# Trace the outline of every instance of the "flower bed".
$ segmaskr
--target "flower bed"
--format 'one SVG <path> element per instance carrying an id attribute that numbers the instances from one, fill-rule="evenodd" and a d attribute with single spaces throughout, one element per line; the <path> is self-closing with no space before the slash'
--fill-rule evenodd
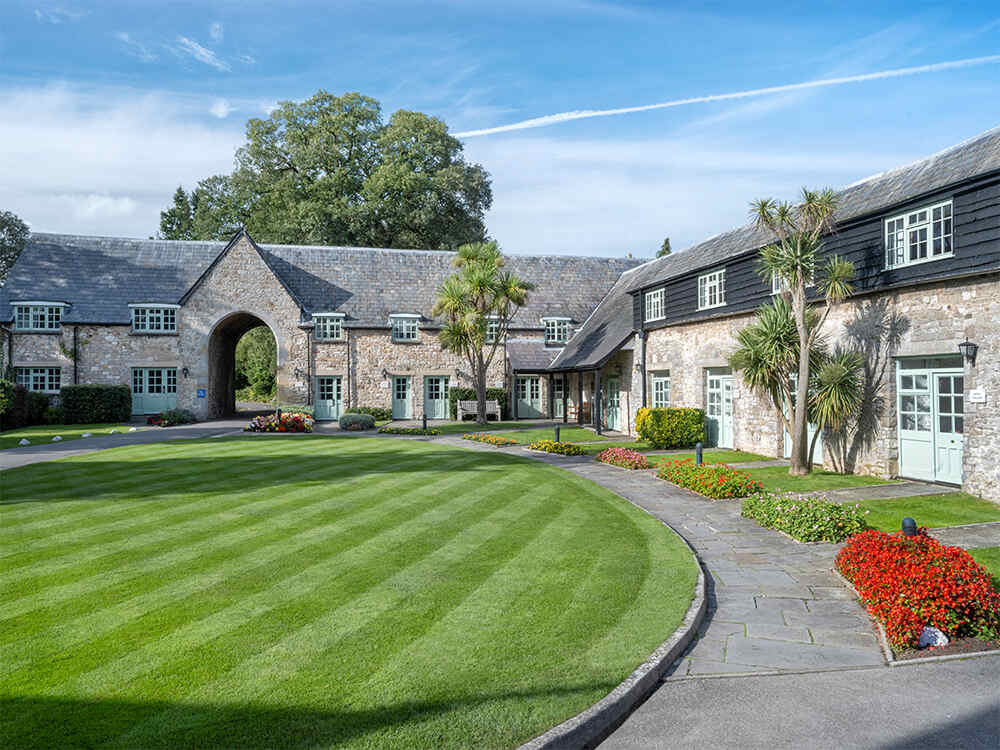
<path id="1" fill-rule="evenodd" d="M 518 445 L 517 441 L 505 437 L 480 432 L 474 433 L 464 434 L 462 439 L 485 443 L 499 447 L 504 447 Z"/>
<path id="2" fill-rule="evenodd" d="M 280 417 L 272 414 L 254 417 L 243 430 L 249 432 L 288 433 L 312 433 L 314 421 L 313 416 L 303 413 L 282 413 Z"/>
<path id="3" fill-rule="evenodd" d="M 780 530 L 800 541 L 807 542 L 823 541 L 836 543 L 868 529 L 865 517 L 869 512 L 858 505 L 838 504 L 807 496 L 787 495 L 777 495 L 769 493 L 759 493 L 744 500 L 742 504 L 742 516 L 755 520 L 762 527 Z"/>
<path id="4" fill-rule="evenodd" d="M 697 465 L 690 459 L 667 461 L 660 464 L 656 474 L 658 478 L 666 480 L 714 499 L 747 497 L 763 490 L 763 485 L 745 473 L 740 472 L 725 464 Z"/>
<path id="5" fill-rule="evenodd" d="M 529 444 L 528 449 L 567 456 L 578 456 L 585 455 L 583 449 L 576 445 L 571 443 L 559 442 L 552 440 L 539 440 Z"/>
<path id="6" fill-rule="evenodd" d="M 897 649 L 914 647 L 924 626 L 936 627 L 952 639 L 971 636 L 994 641 L 1000 634 L 1000 592 L 993 586 L 989 572 L 981 566 L 962 548 L 944 546 L 921 530 L 916 538 L 870 530 L 851 538 L 836 557 L 836 568 L 853 584 L 869 613 L 883 624 L 888 641 Z"/>
<path id="7" fill-rule="evenodd" d="M 596 456 L 596 460 L 602 462 L 628 469 L 637 470 L 650 468 L 650 463 L 645 455 L 636 451 L 625 448 L 610 448 L 603 451 Z"/>
<path id="8" fill-rule="evenodd" d="M 431 428 L 425 429 L 417 427 L 395 427 L 387 425 L 378 429 L 377 432 L 384 434 L 407 435 L 419 435 L 426 436 L 441 435 L 440 430 Z"/>

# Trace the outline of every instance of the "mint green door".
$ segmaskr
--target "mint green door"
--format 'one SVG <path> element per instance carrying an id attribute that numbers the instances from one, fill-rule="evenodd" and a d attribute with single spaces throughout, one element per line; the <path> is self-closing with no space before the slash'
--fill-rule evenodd
<path id="1" fill-rule="evenodd" d="M 562 377 L 557 378 L 553 376 L 550 380 L 551 385 L 552 403 L 552 414 L 554 418 L 559 419 L 564 418 L 564 382 Z"/>
<path id="2" fill-rule="evenodd" d="M 339 419 L 342 411 L 342 380 L 340 376 L 318 376 L 316 382 L 315 419 L 320 420 L 330 420 Z"/>
<path id="3" fill-rule="evenodd" d="M 517 401 L 517 418 L 542 418 L 540 391 L 540 381 L 539 377 L 522 376 L 515 379 L 515 397 Z"/>
<path id="4" fill-rule="evenodd" d="M 446 419 L 448 415 L 448 377 L 438 376 L 426 376 L 424 386 L 424 412 L 428 419 Z"/>
<path id="5" fill-rule="evenodd" d="M 132 415 L 138 415 L 157 414 L 167 410 L 176 409 L 177 397 L 177 368 L 132 368 Z"/>
<path id="6" fill-rule="evenodd" d="M 706 422 L 708 443 L 715 447 L 733 449 L 733 377 L 728 369 L 718 371 L 709 371 L 707 385 Z"/>
<path id="7" fill-rule="evenodd" d="M 621 431 L 621 419 L 620 398 L 619 381 L 617 377 L 608 378 L 607 386 L 606 401 L 606 419 L 607 429 L 615 431 Z"/>
<path id="8" fill-rule="evenodd" d="M 412 419 L 411 379 L 407 376 L 393 376 L 393 383 L 392 419 L 396 420 L 401 420 Z"/>

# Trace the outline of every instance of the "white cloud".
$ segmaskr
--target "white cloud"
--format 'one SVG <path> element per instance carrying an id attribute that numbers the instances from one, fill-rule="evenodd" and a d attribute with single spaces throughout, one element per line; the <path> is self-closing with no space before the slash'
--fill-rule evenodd
<path id="1" fill-rule="evenodd" d="M 139 92 L 129 89 L 102 88 L 83 92 L 63 86 L 0 90 L 0 145 L 0 174 L 0 205 L 27 220 L 36 231 L 47 231 L 146 237 L 157 231 L 159 213 L 168 203 L 177 185 L 193 186 L 199 179 L 232 170 L 234 149 L 243 141 L 242 124 L 205 119 L 212 99 L 164 93 Z"/>
<path id="2" fill-rule="evenodd" d="M 243 64 L 252 65 L 256 63 L 256 59 L 250 55 L 242 54 L 236 58 Z"/>
<path id="3" fill-rule="evenodd" d="M 189 55 L 195 59 L 222 72 L 228 72 L 232 69 L 228 63 L 218 58 L 214 52 L 204 47 L 193 40 L 183 36 L 178 36 L 176 51 Z"/>
<path id="4" fill-rule="evenodd" d="M 210 113 L 217 118 L 222 119 L 226 118 L 233 110 L 232 105 L 226 100 L 221 98 L 214 101 L 209 110 Z"/>
<path id="5" fill-rule="evenodd" d="M 209 28 L 209 32 L 210 36 L 214 41 L 218 42 L 223 39 L 224 35 L 223 25 L 219 22 L 213 22 Z"/>
<path id="6" fill-rule="evenodd" d="M 36 20 L 42 23 L 48 23 L 56 25 L 63 23 L 77 21 L 87 15 L 87 11 L 78 10 L 59 6 L 44 8 L 38 8 L 34 9 L 34 13 Z"/>
<path id="7" fill-rule="evenodd" d="M 150 62 L 157 59 L 157 55 L 152 52 L 147 46 L 136 40 L 127 32 L 116 32 L 115 37 L 125 45 L 125 51 L 129 54 L 139 59 L 144 62 Z"/>

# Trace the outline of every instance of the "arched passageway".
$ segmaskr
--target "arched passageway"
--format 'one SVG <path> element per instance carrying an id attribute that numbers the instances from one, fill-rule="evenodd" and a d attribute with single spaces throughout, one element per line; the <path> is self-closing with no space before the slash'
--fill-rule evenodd
<path id="1" fill-rule="evenodd" d="M 222 417 L 231 416 L 236 413 L 235 382 L 236 350 L 237 344 L 244 334 L 255 328 L 263 326 L 270 328 L 265 321 L 250 312 L 236 312 L 222 319 L 214 328 L 209 338 L 208 353 L 208 411 L 210 417 Z"/>

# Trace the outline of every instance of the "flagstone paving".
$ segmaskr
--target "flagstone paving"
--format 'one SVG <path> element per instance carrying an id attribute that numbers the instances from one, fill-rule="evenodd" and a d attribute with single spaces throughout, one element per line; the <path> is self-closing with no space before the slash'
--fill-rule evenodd
<path id="1" fill-rule="evenodd" d="M 929 529 L 928 534 L 944 544 L 951 546 L 957 546 L 967 549 L 973 549 L 1000 546 L 1000 522 L 987 522 L 982 523 L 951 527 Z"/>

